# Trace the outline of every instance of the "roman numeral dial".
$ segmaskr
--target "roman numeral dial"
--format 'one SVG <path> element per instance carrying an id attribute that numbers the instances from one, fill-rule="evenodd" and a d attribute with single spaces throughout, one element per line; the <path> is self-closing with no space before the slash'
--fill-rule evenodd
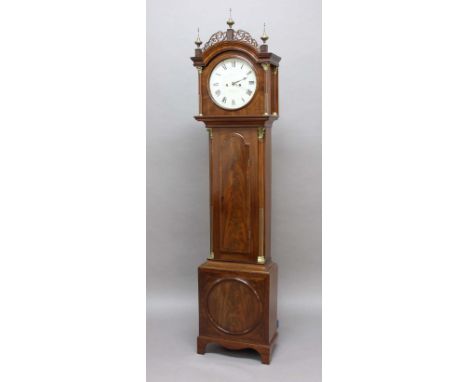
<path id="1" fill-rule="evenodd" d="M 257 86 L 257 80 L 255 71 L 250 63 L 246 60 L 237 57 L 223 60 L 217 64 L 210 74 L 209 85 L 209 90 L 212 100 L 220 107 L 224 109 L 231 110 L 239 109 L 245 106 L 252 100 L 255 95 Z"/>

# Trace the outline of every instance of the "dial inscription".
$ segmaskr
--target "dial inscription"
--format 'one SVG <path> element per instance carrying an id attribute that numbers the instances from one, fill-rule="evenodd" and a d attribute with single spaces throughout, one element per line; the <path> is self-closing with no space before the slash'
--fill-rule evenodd
<path id="1" fill-rule="evenodd" d="M 257 83 L 255 72 L 250 64 L 245 60 L 237 57 L 227 59 L 222 61 L 215 67 L 210 76 L 209 83 L 209 88 L 213 101 L 219 106 L 225 109 L 232 110 L 239 109 L 248 104 L 255 94 Z"/>

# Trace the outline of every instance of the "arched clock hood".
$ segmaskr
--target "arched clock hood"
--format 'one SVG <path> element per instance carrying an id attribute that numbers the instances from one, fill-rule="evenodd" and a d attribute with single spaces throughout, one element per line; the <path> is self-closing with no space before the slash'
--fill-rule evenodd
<path id="1" fill-rule="evenodd" d="M 250 118 L 247 122 L 269 128 L 279 115 L 278 94 L 278 70 L 281 57 L 268 51 L 267 41 L 269 38 L 264 30 L 261 44 L 247 31 L 240 29 L 236 30 L 232 28 L 234 21 L 230 18 L 228 22 L 228 28 L 225 32 L 219 31 L 213 34 L 204 45 L 199 36 L 197 36 L 195 54 L 191 59 L 199 74 L 199 112 L 195 119 L 202 121 L 209 127 L 225 125 L 227 117 L 231 121 L 236 118 L 246 123 L 246 115 Z M 260 76 L 259 81 L 261 88 L 252 105 L 241 112 L 228 112 L 219 110 L 211 105 L 206 85 L 210 72 L 214 66 L 213 63 L 218 62 L 224 57 L 228 57 L 232 54 L 248 60 L 257 68 Z"/>

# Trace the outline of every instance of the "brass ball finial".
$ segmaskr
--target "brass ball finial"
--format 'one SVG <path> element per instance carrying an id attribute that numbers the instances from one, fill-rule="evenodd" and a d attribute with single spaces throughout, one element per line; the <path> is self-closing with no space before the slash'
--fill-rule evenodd
<path id="1" fill-rule="evenodd" d="M 264 28 L 263 35 L 261 37 L 262 42 L 263 40 L 263 44 L 267 44 L 266 43 L 269 38 L 269 37 L 266 33 L 266 23 L 264 23 Z"/>
<path id="2" fill-rule="evenodd" d="M 234 24 L 235 23 L 233 19 L 232 18 L 232 10 L 230 7 L 229 11 L 230 15 L 228 21 L 227 19 L 227 23 L 230 29 L 232 29 L 232 27 Z"/>
<path id="3" fill-rule="evenodd" d="M 195 43 L 198 49 L 199 47 L 200 49 L 200 47 L 202 44 L 202 42 L 199 35 L 199 28 L 197 28 L 197 38 L 195 42 Z"/>

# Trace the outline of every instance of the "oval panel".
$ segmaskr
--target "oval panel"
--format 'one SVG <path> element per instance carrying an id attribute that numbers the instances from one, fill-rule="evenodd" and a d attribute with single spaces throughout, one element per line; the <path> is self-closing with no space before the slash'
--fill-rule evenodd
<path id="1" fill-rule="evenodd" d="M 262 310 L 262 303 L 256 291 L 245 280 L 234 278 L 230 279 L 223 279 L 215 282 L 208 292 L 207 301 L 207 310 L 209 319 L 216 328 L 228 334 L 235 335 L 241 335 L 246 334 L 255 329 L 261 320 Z"/>

